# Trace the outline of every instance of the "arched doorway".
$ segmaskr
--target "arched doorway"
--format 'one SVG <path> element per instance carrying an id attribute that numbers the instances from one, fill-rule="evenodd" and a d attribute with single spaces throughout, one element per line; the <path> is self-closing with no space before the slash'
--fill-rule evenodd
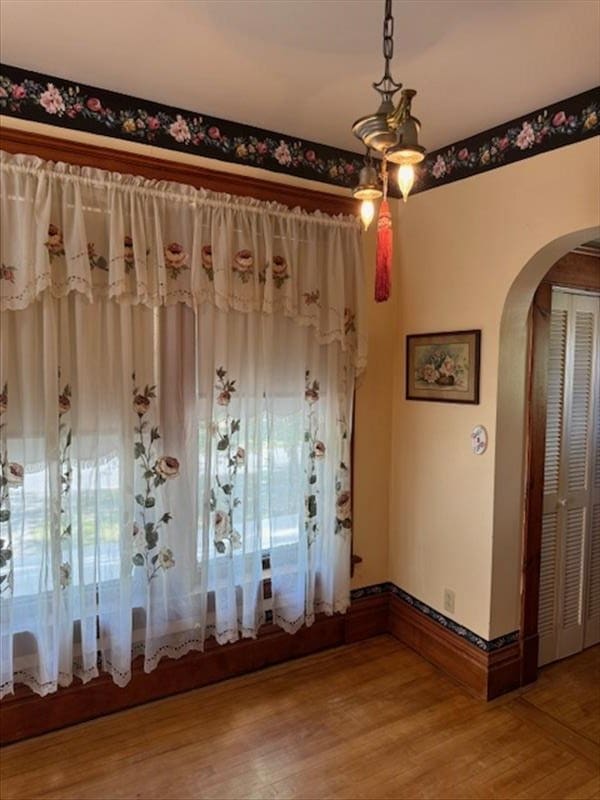
<path id="1" fill-rule="evenodd" d="M 506 607 L 506 595 L 510 592 L 512 605 L 518 603 L 520 608 L 521 667 L 521 685 L 530 682 L 537 676 L 538 626 L 538 603 L 541 533 L 541 502 L 542 498 L 546 392 L 543 338 L 539 333 L 548 321 L 548 309 L 533 300 L 540 284 L 553 265 L 567 253 L 583 243 L 600 236 L 600 228 L 586 228 L 560 237 L 539 250 L 525 266 L 512 285 L 506 300 L 502 317 L 499 356 L 494 505 L 494 527 L 492 573 L 491 620 L 493 629 L 495 609 Z M 496 622 L 500 627 L 503 623 L 499 611 Z M 538 328 L 537 345 L 533 333 Z"/>

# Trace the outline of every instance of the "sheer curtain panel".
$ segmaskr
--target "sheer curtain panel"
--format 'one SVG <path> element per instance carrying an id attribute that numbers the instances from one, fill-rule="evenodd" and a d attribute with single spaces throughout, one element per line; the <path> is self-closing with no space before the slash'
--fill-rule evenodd
<path id="1" fill-rule="evenodd" d="M 3 695 L 22 682 L 41 695 L 107 670 L 120 686 L 130 680 L 132 659 L 141 654 L 147 672 L 164 656 L 178 657 L 202 646 L 211 635 L 221 644 L 256 635 L 260 625 L 271 620 L 292 634 L 319 613 L 343 612 L 348 608 L 351 519 L 350 441 L 354 384 L 366 358 L 359 228 L 354 217 L 335 217 L 155 181 L 2 153 L 2 207 L 0 433 L 1 484 L 0 533 L 0 681 Z M 271 594 L 265 599 L 264 580 L 270 578 Z"/>

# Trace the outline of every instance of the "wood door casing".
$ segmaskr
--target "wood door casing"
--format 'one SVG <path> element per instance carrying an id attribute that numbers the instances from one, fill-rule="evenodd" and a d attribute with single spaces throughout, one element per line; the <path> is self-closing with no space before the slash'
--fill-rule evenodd
<path id="1" fill-rule="evenodd" d="M 532 306 L 532 327 L 529 374 L 527 450 L 527 466 L 522 573 L 521 612 L 522 686 L 537 679 L 538 636 L 538 618 L 542 533 L 543 496 L 548 377 L 548 358 L 549 354 L 552 286 L 563 287 L 592 291 L 600 291 L 600 259 L 593 256 L 567 252 L 546 274 L 535 294 Z"/>

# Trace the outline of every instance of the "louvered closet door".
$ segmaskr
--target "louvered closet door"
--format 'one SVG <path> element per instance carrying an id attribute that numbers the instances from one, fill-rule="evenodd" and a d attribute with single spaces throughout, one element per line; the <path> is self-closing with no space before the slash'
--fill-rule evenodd
<path id="1" fill-rule="evenodd" d="M 593 491 L 593 480 L 598 481 L 598 454 L 598 381 L 600 374 L 598 366 L 598 332 L 600 300 L 595 296 L 554 291 L 552 302 L 548 383 L 546 444 L 539 617 L 538 627 L 540 638 L 539 665 L 573 654 L 597 641 L 600 633 L 600 555 L 598 490 Z"/>

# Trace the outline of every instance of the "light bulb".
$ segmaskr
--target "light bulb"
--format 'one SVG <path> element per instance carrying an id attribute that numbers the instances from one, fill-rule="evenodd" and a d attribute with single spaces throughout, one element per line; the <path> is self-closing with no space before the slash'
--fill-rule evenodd
<path id="1" fill-rule="evenodd" d="M 415 175 L 413 165 L 411 164 L 401 164 L 398 169 L 397 178 L 398 184 L 405 203 L 406 203 L 408 195 L 413 187 Z"/>
<path id="2" fill-rule="evenodd" d="M 374 218 L 375 210 L 374 204 L 372 200 L 363 200 L 361 204 L 360 210 L 360 214 L 363 225 L 365 232 Z"/>

